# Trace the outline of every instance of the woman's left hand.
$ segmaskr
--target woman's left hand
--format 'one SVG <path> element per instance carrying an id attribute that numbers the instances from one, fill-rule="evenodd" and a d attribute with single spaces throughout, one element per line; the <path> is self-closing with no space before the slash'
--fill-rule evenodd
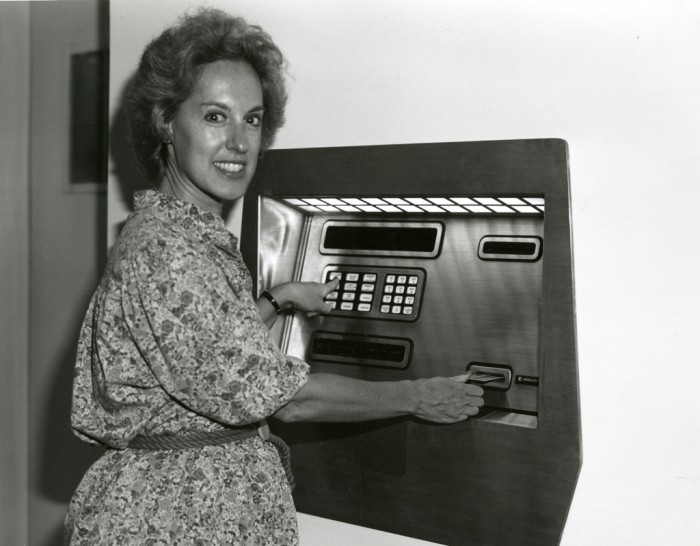
<path id="1" fill-rule="evenodd" d="M 289 309 L 304 312 L 309 316 L 315 316 L 319 314 L 325 314 L 331 312 L 331 307 L 324 302 L 324 298 L 330 293 L 337 289 L 339 284 L 339 279 L 333 279 L 326 283 L 310 282 L 291 282 L 276 286 L 270 290 L 272 294 L 279 303 L 283 310 Z"/>

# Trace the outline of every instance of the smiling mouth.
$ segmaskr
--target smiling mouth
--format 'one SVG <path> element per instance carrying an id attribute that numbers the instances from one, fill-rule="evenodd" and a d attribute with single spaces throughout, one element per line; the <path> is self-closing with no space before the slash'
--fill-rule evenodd
<path id="1" fill-rule="evenodd" d="M 245 167 L 245 163 L 235 162 L 223 162 L 217 161 L 213 163 L 218 169 L 228 174 L 237 174 L 242 172 Z"/>

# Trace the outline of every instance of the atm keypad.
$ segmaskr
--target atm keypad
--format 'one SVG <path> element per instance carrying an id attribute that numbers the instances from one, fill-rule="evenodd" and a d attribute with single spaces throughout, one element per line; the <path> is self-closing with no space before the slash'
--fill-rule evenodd
<path id="1" fill-rule="evenodd" d="M 332 315 L 408 321 L 418 319 L 420 297 L 425 281 L 425 272 L 421 269 L 371 267 L 343 265 L 335 265 L 327 268 L 323 278 L 324 282 L 337 277 L 340 282 L 337 290 L 329 294 L 324 300 L 333 308 Z"/>

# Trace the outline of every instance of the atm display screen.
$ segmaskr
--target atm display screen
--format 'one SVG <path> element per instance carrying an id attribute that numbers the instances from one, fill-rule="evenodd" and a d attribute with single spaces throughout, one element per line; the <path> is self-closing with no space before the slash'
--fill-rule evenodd
<path id="1" fill-rule="evenodd" d="M 342 226 L 331 226 L 327 229 L 324 241 L 325 248 L 341 250 L 368 250 L 429 252 L 434 249 L 439 230 L 433 227 L 420 228 L 416 227 L 390 227 Z"/>
<path id="2" fill-rule="evenodd" d="M 322 252 L 328 254 L 377 255 L 410 256 L 421 257 L 433 257 L 438 256 L 442 238 L 443 226 L 440 222 L 351 222 L 329 221 L 324 226 L 322 242 Z"/>

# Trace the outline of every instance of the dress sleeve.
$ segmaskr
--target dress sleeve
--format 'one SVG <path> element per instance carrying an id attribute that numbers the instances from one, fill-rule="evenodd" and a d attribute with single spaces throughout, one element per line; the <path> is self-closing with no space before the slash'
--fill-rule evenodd
<path id="1" fill-rule="evenodd" d="M 240 283 L 235 283 L 203 248 L 193 248 L 187 241 L 174 237 L 160 240 L 135 253 L 131 259 L 122 297 L 128 324 L 140 351 L 158 382 L 167 394 L 192 411 L 223 423 L 237 425 L 256 421 L 271 415 L 288 402 L 305 382 L 308 376 L 308 365 L 301 360 L 283 355 L 270 336 L 260 317 L 252 297 Z"/>

